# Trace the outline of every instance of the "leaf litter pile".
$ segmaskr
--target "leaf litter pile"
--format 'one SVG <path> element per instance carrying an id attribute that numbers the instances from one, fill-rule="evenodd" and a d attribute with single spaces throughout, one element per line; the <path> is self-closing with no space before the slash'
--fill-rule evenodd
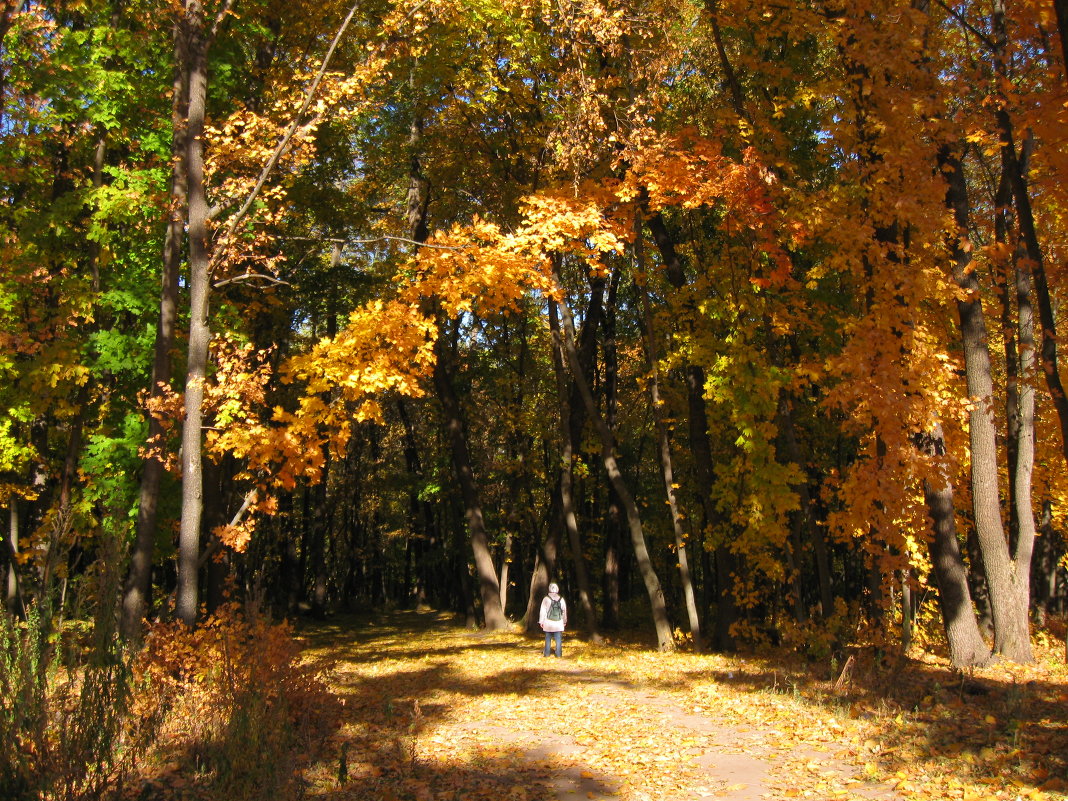
<path id="1" fill-rule="evenodd" d="M 1068 799 L 1068 676 L 1059 645 L 1041 648 L 1039 663 L 1028 668 L 1003 664 L 964 676 L 933 659 L 871 666 L 861 655 L 839 687 L 828 670 L 789 659 L 660 653 L 630 644 L 590 644 L 568 635 L 562 660 L 541 657 L 541 641 L 516 634 L 485 635 L 468 631 L 433 613 L 396 613 L 372 622 L 341 619 L 304 631 L 305 655 L 322 673 L 342 703 L 331 737 L 308 762 L 302 777 L 305 797 L 333 800 L 375 798 L 384 801 L 529 801 L 734 799 Z"/>

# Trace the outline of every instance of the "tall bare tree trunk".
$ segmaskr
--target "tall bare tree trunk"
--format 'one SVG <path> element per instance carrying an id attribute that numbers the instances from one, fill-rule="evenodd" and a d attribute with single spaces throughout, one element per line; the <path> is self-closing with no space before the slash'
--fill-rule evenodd
<path id="1" fill-rule="evenodd" d="M 699 365 L 689 364 L 686 368 L 689 443 L 694 465 L 696 484 L 706 526 L 710 526 L 718 517 L 712 501 L 713 479 L 713 466 L 704 393 L 705 374 Z M 733 592 L 733 575 L 736 560 L 728 545 L 720 540 L 714 547 L 715 574 L 718 592 L 714 639 L 714 646 L 720 650 L 733 650 L 734 644 L 731 627 L 739 615 Z M 672 238 L 660 214 L 650 214 L 646 220 L 646 224 L 660 253 L 668 280 L 674 289 L 679 290 L 685 287 L 686 281 L 682 263 Z"/>
<path id="2" fill-rule="evenodd" d="M 1014 579 L 1018 595 L 1017 604 L 1025 618 L 1029 615 L 1032 560 L 1036 533 L 1032 489 L 1035 448 L 1034 414 L 1035 410 L 1035 388 L 1032 380 L 1035 370 L 1034 316 L 1031 301 L 1031 271 L 1028 265 L 1033 261 L 1029 258 L 1020 261 L 1015 269 L 1019 350 L 1019 388 L 1017 394 L 1017 413 L 1018 421 L 1015 443 L 1015 461 L 1012 479 L 1014 483 L 1012 498 L 1015 522 L 1014 539 L 1010 536 L 1010 550 L 1014 567 Z M 1026 651 L 1030 653 L 1029 636 Z"/>
<path id="3" fill-rule="evenodd" d="M 971 257 L 958 238 L 954 246 L 954 276 L 958 285 L 968 293 L 958 304 L 964 350 L 967 387 L 973 405 L 970 412 L 971 480 L 976 532 L 980 547 L 988 586 L 995 634 L 994 652 L 1018 662 L 1030 662 L 1032 658 L 1028 619 L 1029 565 L 1017 563 L 1011 555 L 1001 514 L 997 458 L 996 429 L 993 417 L 993 385 L 986 330 L 977 277 L 971 267 Z M 948 181 L 946 203 L 953 211 L 961 238 L 968 232 L 969 212 L 966 184 L 962 164 L 945 146 L 939 153 L 939 162 Z"/>
<path id="4" fill-rule="evenodd" d="M 17 565 L 17 555 L 19 547 L 19 520 L 18 503 L 16 495 L 10 495 L 9 500 L 9 521 L 7 541 L 7 563 L 5 597 L 5 605 L 8 612 L 13 615 L 20 610 L 20 601 Z"/>
<path id="5" fill-rule="evenodd" d="M 562 342 L 574 379 L 580 391 L 589 417 L 594 424 L 600 438 L 602 459 L 609 478 L 625 510 L 634 553 L 651 604 L 654 624 L 659 648 L 664 651 L 674 650 L 674 643 L 663 591 L 649 555 L 637 505 L 628 487 L 620 469 L 614 453 L 615 444 L 610 430 L 600 415 L 582 369 L 575 344 L 576 335 L 572 316 L 566 304 L 562 302 L 559 306 L 563 324 Z M 560 286 L 559 277 L 555 276 L 556 285 Z M 563 297 L 562 289 L 559 294 Z"/>
<path id="6" fill-rule="evenodd" d="M 186 138 L 186 167 L 188 179 L 188 202 L 187 225 L 189 253 L 190 321 L 184 400 L 185 414 L 182 431 L 182 511 L 179 535 L 178 578 L 176 612 L 179 619 L 191 626 L 195 623 L 199 604 L 198 568 L 203 503 L 202 448 L 203 404 L 209 345 L 211 336 L 209 324 L 210 266 L 208 220 L 209 216 L 204 165 L 204 138 L 208 77 L 207 49 L 208 41 L 204 27 L 203 10 L 198 0 L 186 0 L 185 18 L 189 82 L 189 96 Z"/>
<path id="7" fill-rule="evenodd" d="M 454 470 L 460 487 L 482 601 L 486 628 L 491 631 L 507 629 L 508 625 L 501 603 L 500 588 L 489 547 L 489 543 L 462 417 L 462 411 L 446 367 L 445 336 L 439 336 L 435 349 L 437 359 L 433 372 L 434 385 L 443 410 Z"/>
<path id="8" fill-rule="evenodd" d="M 932 539 L 928 542 L 933 571 L 939 594 L 939 601 L 952 664 L 959 668 L 981 666 L 989 661 L 990 651 L 981 635 L 968 583 L 967 569 L 963 560 L 955 523 L 954 494 L 952 484 L 945 475 L 940 474 L 924 480 L 925 499 L 932 522 Z M 936 458 L 943 455 L 945 450 L 941 426 L 936 426 L 930 435 L 916 437 L 917 446 L 923 451 Z"/>
<path id="9" fill-rule="evenodd" d="M 454 471 L 459 484 L 465 511 L 465 517 L 479 582 L 485 625 L 488 630 L 502 630 L 508 627 L 501 600 L 500 585 L 493 562 L 476 480 L 474 474 L 461 407 L 449 374 L 445 332 L 445 320 L 438 314 L 439 334 L 434 346 L 435 356 L 433 382 L 443 411 Z M 410 155 L 409 186 L 407 201 L 407 218 L 410 238 L 421 246 L 429 236 L 428 213 L 430 199 L 430 183 L 422 172 L 419 154 L 422 131 L 421 121 L 417 118 L 412 120 L 409 142 Z"/>
<path id="10" fill-rule="evenodd" d="M 583 626 L 591 638 L 600 638 L 596 629 L 596 618 L 589 590 L 589 583 L 574 504 L 573 489 L 574 454 L 576 435 L 563 361 L 559 347 L 554 347 L 552 357 L 557 386 L 559 409 L 559 426 L 562 445 L 558 482 L 561 513 L 571 550 L 578 588 L 578 606 L 582 616 Z M 557 342 L 561 341 L 556 301 L 549 300 L 549 326 Z"/>
<path id="11" fill-rule="evenodd" d="M 182 58 L 181 27 L 174 25 L 175 61 L 172 106 L 172 168 L 169 218 L 164 242 L 159 314 L 156 329 L 153 363 L 148 398 L 155 399 L 162 395 L 160 384 L 169 380 L 171 372 L 171 351 L 174 341 L 179 291 L 179 281 L 183 236 L 183 215 L 186 203 L 185 142 L 186 92 L 187 88 L 186 61 Z M 135 540 L 124 591 L 121 628 L 124 637 L 135 641 L 140 635 L 142 622 L 150 604 L 151 578 L 160 488 L 165 468 L 162 459 L 150 453 L 143 462 Z M 148 441 L 155 447 L 162 447 L 163 425 L 155 416 L 150 414 L 148 418 Z"/>
<path id="12" fill-rule="evenodd" d="M 559 528 L 551 523 L 546 526 L 545 536 L 535 556 L 535 564 L 532 572 L 525 616 L 525 631 L 530 634 L 541 632 L 538 624 L 540 603 L 547 592 L 548 586 L 555 571 L 559 545 Z M 554 497 L 552 504 L 557 504 L 558 500 Z M 550 521 L 554 515 L 550 510 Z"/>
<path id="13" fill-rule="evenodd" d="M 807 482 L 803 479 L 791 488 L 798 494 L 800 508 L 791 514 L 791 530 L 786 549 L 787 562 L 791 573 L 791 590 L 795 620 L 802 622 L 807 618 L 807 610 L 804 603 L 804 587 L 802 583 L 803 566 L 802 561 L 802 534 L 811 530 L 812 508 L 812 501 Z M 776 420 L 779 433 L 779 441 L 786 459 L 800 468 L 803 464 L 794 426 L 792 405 L 785 389 L 780 391 Z M 829 606 L 829 601 L 825 603 L 821 597 L 821 604 Z"/>
<path id="14" fill-rule="evenodd" d="M 990 651 L 981 635 L 967 580 L 967 571 L 962 556 L 955 526 L 952 486 L 946 480 L 940 488 L 930 481 L 924 481 L 925 497 L 933 527 L 933 536 L 929 548 L 935 578 L 939 593 L 939 602 L 948 643 L 951 663 L 957 668 L 981 666 L 989 661 Z"/>
<path id="15" fill-rule="evenodd" d="M 419 453 L 418 444 L 405 399 L 401 396 L 397 400 L 397 410 L 402 422 L 405 463 L 408 471 L 411 484 L 409 491 L 409 511 L 408 516 L 411 533 L 409 544 L 414 546 L 409 550 L 415 563 L 413 567 L 415 585 L 413 594 L 411 599 L 417 609 L 425 606 L 427 602 L 427 589 L 428 579 L 425 561 L 428 544 L 433 541 L 433 516 L 428 502 L 420 498 L 420 487 L 425 477 Z"/>
<path id="16" fill-rule="evenodd" d="M 687 553 L 686 540 L 676 496 L 669 430 L 664 414 L 664 403 L 660 396 L 658 355 L 655 338 L 654 322 L 647 290 L 643 285 L 640 289 L 643 322 L 643 338 L 648 366 L 650 399 L 658 437 L 658 453 L 666 499 L 669 509 L 675 541 L 679 572 L 693 645 L 698 652 L 703 650 L 700 622 Z M 640 218 L 637 223 L 634 251 L 637 271 L 645 270 Z"/>
<path id="17" fill-rule="evenodd" d="M 501 564 L 498 582 L 500 590 L 500 605 L 507 618 L 507 606 L 510 566 L 512 557 L 513 541 L 513 536 L 510 530 L 506 533 L 502 556 L 501 557 Z"/>
<path id="18" fill-rule="evenodd" d="M 178 574 L 176 609 L 178 617 L 189 625 L 195 624 L 199 601 L 198 581 L 201 519 L 203 510 L 202 437 L 204 388 L 211 335 L 208 315 L 213 264 L 209 226 L 211 212 L 207 203 L 204 146 L 208 77 L 208 54 L 217 33 L 228 17 L 234 0 L 224 0 L 216 7 L 213 21 L 209 26 L 201 0 L 185 0 L 179 25 L 182 31 L 179 63 L 187 64 L 188 86 L 184 148 L 187 185 L 187 232 L 189 269 L 190 323 L 186 370 L 185 411 L 182 433 L 182 515 L 179 534 Z M 354 5 L 335 34 L 316 75 L 308 87 L 302 104 L 264 165 L 252 189 L 218 234 L 221 239 L 229 239 L 246 218 L 310 106 L 339 41 L 357 11 Z"/>

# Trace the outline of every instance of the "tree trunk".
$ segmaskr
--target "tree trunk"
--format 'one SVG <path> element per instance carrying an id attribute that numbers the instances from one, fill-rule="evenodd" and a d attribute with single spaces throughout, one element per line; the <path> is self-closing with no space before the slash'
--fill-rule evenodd
<path id="1" fill-rule="evenodd" d="M 330 445 L 322 445 L 323 463 L 319 481 L 314 488 L 316 508 L 315 512 L 312 563 L 313 579 L 311 601 L 313 615 L 323 620 L 327 613 L 329 590 L 329 561 L 327 552 L 334 527 L 334 504 L 330 492 L 331 474 L 335 467 Z M 327 300 L 325 337 L 332 340 L 337 337 L 337 300 L 338 290 L 336 283 L 332 283 Z M 330 281 L 334 282 L 341 263 L 342 247 L 336 240 L 332 245 L 330 264 Z M 377 447 L 377 440 L 373 440 L 373 447 Z"/>
<path id="2" fill-rule="evenodd" d="M 58 509 L 61 515 L 69 515 L 77 473 L 78 464 L 81 452 L 83 428 L 86 408 L 89 398 L 88 385 L 83 385 L 78 391 L 75 401 L 76 410 L 70 425 L 67 447 L 60 479 L 60 484 L 58 494 Z"/>
<path id="3" fill-rule="evenodd" d="M 967 570 L 961 554 L 955 523 L 952 485 L 946 480 L 942 480 L 940 489 L 931 480 L 924 480 L 925 498 L 933 526 L 933 534 L 929 548 L 952 665 L 959 668 L 982 666 L 989 660 L 990 652 L 980 632 L 967 580 Z"/>
<path id="4" fill-rule="evenodd" d="M 307 493 L 313 496 L 316 508 L 311 519 L 311 550 L 310 554 L 312 579 L 310 598 L 312 614 L 319 619 L 326 618 L 328 595 L 328 581 L 327 538 L 332 521 L 328 509 L 327 488 L 326 484 L 329 474 L 329 460 L 324 464 L 324 475 L 320 484 L 306 489 Z"/>
<path id="5" fill-rule="evenodd" d="M 906 568 L 900 571 L 901 581 L 902 640 L 902 652 L 906 654 L 910 648 L 913 640 L 913 607 L 910 569 Z"/>
<path id="6" fill-rule="evenodd" d="M 311 548 L 310 552 L 312 581 L 310 600 L 312 614 L 319 619 L 325 619 L 328 605 L 329 563 L 327 556 L 328 539 L 333 527 L 332 505 L 329 493 L 329 486 L 333 461 L 330 454 L 329 446 L 323 445 L 323 465 L 319 482 L 315 485 L 306 488 L 306 493 L 312 496 L 315 507 L 311 522 Z"/>
<path id="7" fill-rule="evenodd" d="M 1030 575 L 1036 532 L 1032 493 L 1035 441 L 1034 421 L 1035 401 L 1035 388 L 1032 380 L 1035 370 L 1034 316 L 1031 301 L 1031 272 L 1028 265 L 1033 261 L 1029 258 L 1020 261 L 1015 270 L 1019 351 L 1019 386 L 1017 392 L 1017 426 L 1014 451 L 1015 463 L 1012 471 L 1014 486 L 1012 497 L 1015 521 L 1014 540 L 1010 539 L 1010 547 L 1015 570 L 1014 579 L 1019 597 L 1017 602 L 1026 620 L 1030 605 Z M 1028 654 L 1031 645 L 1028 638 Z"/>
<path id="8" fill-rule="evenodd" d="M 621 571 L 620 554 L 621 540 L 619 530 L 612 522 L 608 522 L 605 527 L 605 536 L 604 561 L 602 581 L 602 590 L 603 594 L 602 605 L 601 625 L 603 629 L 613 630 L 619 628 L 620 600 L 620 581 Z"/>
<path id="9" fill-rule="evenodd" d="M 298 539 L 293 530 L 295 518 L 293 506 L 293 493 L 284 493 L 279 500 L 279 511 L 274 517 L 274 533 L 281 543 L 279 578 L 281 592 L 284 597 L 284 608 L 286 616 L 296 614 L 300 600 L 300 559 L 298 551 Z"/>
<path id="10" fill-rule="evenodd" d="M 1068 0 L 1053 0 L 1062 52 L 1064 74 L 1065 82 L 1068 83 Z"/>
<path id="11" fill-rule="evenodd" d="M 1009 579 L 1016 594 L 1015 607 L 1004 650 L 997 632 L 997 614 L 995 610 L 995 650 L 1017 661 L 1029 662 L 1033 658 L 1029 634 L 1030 573 L 1035 533 L 1034 513 L 1031 502 L 1031 486 L 1034 451 L 1033 413 L 1034 407 L 1033 389 L 1028 379 L 1034 363 L 1033 313 L 1030 301 L 1031 280 L 1033 276 L 1042 328 L 1042 365 L 1050 395 L 1060 423 L 1063 454 L 1068 465 L 1068 401 L 1061 382 L 1057 361 L 1056 330 L 1042 250 L 1039 244 L 1026 178 L 1027 143 L 1021 156 L 1017 155 L 1013 125 L 1005 103 L 997 104 L 995 114 L 1001 146 L 1003 172 L 1007 173 L 1015 206 L 1019 233 L 1027 258 L 1017 263 L 1016 280 L 1020 350 L 1019 428 L 1014 444 L 1016 448 L 1013 480 L 1014 504 L 1017 526 L 1015 541 L 1010 543 Z M 1007 47 L 1008 35 L 1003 0 L 994 0 L 991 19 L 996 77 L 1000 86 L 1009 80 Z M 1063 9 L 1057 6 L 1059 24 Z M 997 604 L 991 587 L 992 606 Z M 988 581 L 993 581 L 988 568 Z"/>
<path id="12" fill-rule="evenodd" d="M 433 372 L 434 385 L 443 410 L 454 469 L 460 488 L 465 510 L 465 516 L 478 576 L 486 628 L 491 631 L 507 629 L 508 623 L 501 605 L 500 589 L 489 548 L 489 544 L 463 423 L 461 408 L 446 367 L 445 338 L 440 335 L 435 346 L 436 360 Z"/>
<path id="13" fill-rule="evenodd" d="M 561 345 L 566 352 L 575 382 L 579 388 L 589 417 L 597 429 L 601 442 L 602 459 L 610 480 L 625 510 L 632 544 L 638 565 L 652 608 L 653 619 L 659 648 L 664 651 L 673 650 L 674 643 L 662 588 L 654 570 L 648 551 L 637 505 L 627 486 L 614 454 L 614 444 L 611 432 L 600 415 L 582 369 L 575 344 L 575 331 L 572 317 L 566 305 L 562 303 L 559 307 L 563 322 L 563 333 Z M 559 288 L 558 275 L 555 280 Z"/>
<path id="14" fill-rule="evenodd" d="M 456 521 L 454 504 L 449 503 L 449 509 L 452 513 L 453 520 L 448 523 L 446 530 L 451 530 L 454 534 L 454 541 L 448 552 L 453 554 L 455 583 L 453 591 L 449 600 L 456 605 L 455 610 L 464 616 L 466 628 L 477 628 L 477 622 L 474 596 L 470 583 L 470 574 L 467 559 L 462 556 L 463 550 L 460 541 L 463 537 L 462 527 Z"/>
<path id="15" fill-rule="evenodd" d="M 540 632 L 538 620 L 540 604 L 546 593 L 552 576 L 555 572 L 557 556 L 559 551 L 559 531 L 555 525 L 550 524 L 546 528 L 545 537 L 535 556 L 535 564 L 532 572 L 525 618 L 525 629 L 527 633 L 532 634 Z M 554 504 L 558 502 L 554 498 Z"/>
<path id="16" fill-rule="evenodd" d="M 1053 529 L 1052 504 L 1047 500 L 1042 503 L 1042 510 L 1038 527 L 1040 534 L 1037 538 L 1032 568 L 1032 592 L 1039 626 L 1044 626 L 1048 615 L 1055 614 L 1064 608 L 1058 603 L 1058 572 L 1063 551 L 1063 538 Z"/>
<path id="17" fill-rule="evenodd" d="M 7 563 L 5 597 L 5 605 L 8 612 L 13 615 L 21 611 L 21 604 L 17 565 L 17 557 L 19 546 L 19 522 L 18 501 L 16 496 L 13 494 L 9 496 L 9 521 L 7 543 Z"/>
<path id="18" fill-rule="evenodd" d="M 78 473 L 78 464 L 81 456 L 84 424 L 90 396 L 90 386 L 88 380 L 78 390 L 75 402 L 76 411 L 70 425 L 67 450 L 61 475 L 58 507 L 61 515 L 68 516 Z M 88 267 L 93 295 L 98 296 L 100 292 L 100 246 L 96 241 L 90 241 L 87 246 L 88 254 Z M 104 136 L 100 134 L 95 148 L 92 181 L 94 188 L 99 190 L 103 185 L 106 150 L 106 141 Z M 102 322 L 98 313 L 86 328 L 85 335 L 90 338 L 100 327 Z"/>
<path id="19" fill-rule="evenodd" d="M 981 666 L 989 661 L 990 651 L 982 637 L 969 588 L 967 570 L 962 556 L 955 523 L 954 496 L 952 484 L 941 471 L 937 476 L 924 479 L 925 500 L 932 523 L 932 537 L 928 545 L 935 581 L 939 594 L 939 602 L 949 647 L 951 663 L 958 668 Z M 929 456 L 937 458 L 945 454 L 944 439 L 941 426 L 936 424 L 931 434 L 914 436 L 917 447 Z"/>
<path id="20" fill-rule="evenodd" d="M 501 561 L 500 575 L 498 581 L 500 589 L 500 604 L 505 617 L 507 617 L 507 606 L 509 575 L 509 569 L 512 555 L 513 541 L 513 534 L 509 531 L 506 535 Z"/>
<path id="21" fill-rule="evenodd" d="M 1006 428 L 1005 443 L 1007 456 L 1009 533 L 1010 546 L 1016 539 L 1019 526 L 1017 517 L 1018 505 L 1015 494 L 1017 486 L 1017 468 L 1020 462 L 1018 449 L 1021 438 L 1021 385 L 1021 352 L 1016 337 L 1013 310 L 1016 293 L 1010 286 L 1013 282 L 1010 276 L 1017 275 L 1017 264 L 1020 253 L 1014 253 L 1007 264 L 994 264 L 995 281 L 1001 305 L 1001 329 L 1003 333 L 1005 369 L 1005 408 Z M 1002 174 L 998 189 L 995 194 L 995 238 L 998 243 L 1011 248 L 1009 232 L 1010 222 L 1011 190 L 1008 171 L 1006 167 L 1007 157 L 1003 149 L 1002 162 Z"/>
<path id="22" fill-rule="evenodd" d="M 971 256 L 957 239 L 954 245 L 954 276 L 959 286 L 968 293 L 966 298 L 958 301 L 968 392 L 973 404 L 970 412 L 971 478 L 975 525 L 987 581 L 995 633 L 994 651 L 1014 661 L 1028 662 L 1032 661 L 1027 604 L 1023 602 L 1029 595 L 1029 582 L 1025 580 L 1029 566 L 1015 564 L 1010 552 L 1001 515 L 998 479 L 996 429 L 993 417 L 993 385 L 986 330 L 977 277 L 971 267 Z M 969 214 L 966 184 L 961 163 L 946 147 L 939 152 L 939 162 L 948 181 L 946 201 L 954 213 L 961 236 L 968 230 Z"/>
<path id="23" fill-rule="evenodd" d="M 171 376 L 171 350 L 173 346 L 177 313 L 183 233 L 183 213 L 186 202 L 186 180 L 184 155 L 187 78 L 183 69 L 185 62 L 181 56 L 180 27 L 176 25 L 174 30 L 176 64 L 173 82 L 171 208 L 164 242 L 159 314 L 156 327 L 153 362 L 149 390 L 149 399 L 159 398 L 162 393 L 160 383 L 169 381 Z M 151 452 L 143 461 L 135 539 L 124 591 L 121 630 L 126 639 L 135 640 L 140 637 L 142 623 L 150 605 L 151 581 L 160 489 L 165 470 L 164 461 Z M 148 440 L 151 448 L 162 448 L 163 425 L 154 415 L 148 414 Z"/>
<path id="24" fill-rule="evenodd" d="M 179 619 L 191 626 L 195 623 L 199 604 L 198 569 L 203 503 L 202 468 L 202 407 L 207 369 L 208 350 L 211 337 L 208 316 L 210 285 L 210 265 L 208 219 L 204 166 L 204 130 L 207 94 L 207 41 L 204 35 L 202 9 L 196 0 L 187 0 L 185 23 L 187 27 L 189 90 L 186 144 L 186 168 L 188 179 L 188 223 L 190 310 L 190 323 L 184 400 L 185 416 L 182 431 L 182 506 L 179 541 L 176 612 Z"/>
<path id="25" fill-rule="evenodd" d="M 558 383 L 558 391 L 562 405 L 561 438 L 568 446 L 570 457 L 559 469 L 568 471 L 566 481 L 560 481 L 561 501 L 565 526 L 568 534 L 583 616 L 590 636 L 595 642 L 600 639 L 596 629 L 595 616 L 582 543 L 577 521 L 574 474 L 574 459 L 580 456 L 587 413 L 578 383 L 572 379 L 568 393 Z M 592 274 L 589 278 L 590 300 L 583 323 L 577 334 L 576 350 L 584 376 L 592 374 L 595 369 L 597 349 L 597 333 L 606 317 L 604 294 L 606 283 L 602 276 Z M 558 382 L 563 375 L 563 354 L 556 348 L 554 356 L 554 369 L 559 367 Z M 606 405 L 611 408 L 613 401 L 610 377 L 605 378 Z M 614 519 L 610 502 L 607 527 L 613 526 Z M 556 323 L 550 305 L 550 327 Z M 612 370 L 607 363 L 609 357 L 606 349 L 606 373 Z M 567 498 L 562 497 L 566 490 Z"/>
<path id="26" fill-rule="evenodd" d="M 433 372 L 433 382 L 443 410 L 454 470 L 458 480 L 465 509 L 465 517 L 479 582 L 486 628 L 491 631 L 507 629 L 508 625 L 501 602 L 500 587 L 493 563 L 476 481 L 474 476 L 461 409 L 448 369 L 443 320 L 439 319 L 439 333 L 434 347 L 436 357 Z M 410 238 L 420 246 L 429 237 L 428 212 L 430 197 L 430 183 L 422 173 L 418 152 L 422 129 L 420 121 L 416 119 L 412 121 L 409 145 L 411 151 L 410 168 L 410 183 L 407 198 L 407 219 Z"/>
<path id="27" fill-rule="evenodd" d="M 559 479 L 558 483 L 561 513 L 571 550 L 578 588 L 578 600 L 584 628 L 592 639 L 599 639 L 596 627 L 596 619 L 589 590 L 589 583 L 574 504 L 573 485 L 574 454 L 576 438 L 575 427 L 571 422 L 573 418 L 562 358 L 558 347 L 554 347 L 552 357 L 557 386 L 560 411 L 559 424 L 562 447 L 559 468 Z M 559 342 L 560 332 L 556 302 L 549 299 L 549 320 L 550 330 Z"/>
<path id="28" fill-rule="evenodd" d="M 714 475 L 704 395 L 705 375 L 700 365 L 691 364 L 686 367 L 689 442 L 693 460 L 697 489 L 704 515 L 704 526 L 710 526 L 719 517 L 711 501 Z M 718 650 L 734 650 L 734 641 L 730 630 L 737 617 L 737 608 L 733 592 L 734 556 L 725 542 L 718 542 L 714 547 L 715 574 L 718 593 L 714 644 Z M 646 224 L 659 250 L 669 282 L 677 291 L 685 286 L 685 274 L 673 240 L 660 214 L 650 214 L 646 220 Z"/>
<path id="29" fill-rule="evenodd" d="M 658 375 L 659 369 L 652 312 L 647 290 L 643 285 L 640 289 L 643 322 L 642 331 L 649 374 L 648 384 L 653 415 L 657 431 L 659 463 L 674 534 L 680 579 L 694 648 L 698 653 L 703 650 L 701 628 L 687 554 L 686 539 L 676 498 L 669 430 L 664 413 L 664 404 L 660 396 Z M 645 272 L 644 256 L 639 219 L 637 227 L 634 249 L 637 270 Z"/>
<path id="30" fill-rule="evenodd" d="M 415 587 L 411 599 L 417 609 L 426 604 L 426 587 L 427 581 L 425 561 L 426 553 L 426 545 L 430 542 L 432 534 L 431 528 L 432 512 L 426 509 L 427 503 L 420 499 L 420 487 L 424 479 L 424 475 L 414 428 L 404 398 L 397 398 L 397 410 L 403 426 L 403 449 L 410 482 L 408 519 L 410 528 L 409 543 L 409 562 L 414 562 L 413 568 Z"/>
<path id="31" fill-rule="evenodd" d="M 818 525 L 811 527 L 812 542 L 819 586 L 821 607 L 821 615 L 825 618 L 829 618 L 834 612 L 834 601 L 831 576 L 830 560 L 826 541 L 822 527 Z"/>
<path id="32" fill-rule="evenodd" d="M 517 416 L 509 427 L 508 442 L 508 457 L 512 465 L 516 465 L 517 473 L 512 474 L 513 492 L 508 495 L 504 517 L 508 522 L 500 568 L 501 606 L 507 618 L 511 582 L 512 564 L 515 558 L 516 534 L 521 530 L 523 514 L 521 510 L 523 495 L 527 496 L 531 501 L 530 476 L 527 466 L 528 462 L 523 453 L 526 436 L 521 419 Z M 528 316 L 522 315 L 517 319 L 518 354 L 513 392 L 509 401 L 513 409 L 524 409 L 526 400 L 525 395 L 527 382 L 528 340 Z M 509 329 L 508 344 L 512 344 L 511 328 Z M 533 502 L 528 508 L 533 508 Z"/>
<path id="33" fill-rule="evenodd" d="M 813 544 L 821 604 L 821 615 L 826 618 L 833 612 L 833 602 L 826 548 L 819 526 L 812 525 L 813 515 L 813 500 L 807 481 L 803 481 L 792 488 L 798 493 L 800 509 L 793 514 L 791 537 L 793 545 L 795 568 L 799 576 L 802 569 L 802 534 L 806 533 Z M 801 467 L 803 462 L 797 438 L 791 401 L 784 389 L 780 394 L 777 416 L 777 422 L 786 459 Z M 809 610 L 804 608 L 799 578 L 794 590 L 800 608 L 797 612 L 803 620 Z"/>
<path id="34" fill-rule="evenodd" d="M 687 553 L 686 538 L 676 498 L 668 427 L 663 417 L 656 373 L 655 356 L 651 356 L 654 365 L 650 381 L 650 389 L 658 433 L 659 461 L 673 528 L 679 572 L 690 630 L 695 650 L 700 653 L 703 649 L 701 629 Z"/>

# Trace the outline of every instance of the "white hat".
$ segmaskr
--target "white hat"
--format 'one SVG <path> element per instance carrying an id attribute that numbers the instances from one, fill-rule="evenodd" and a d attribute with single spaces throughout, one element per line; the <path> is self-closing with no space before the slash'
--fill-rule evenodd
<path id="1" fill-rule="evenodd" d="M 559 589 L 557 583 L 551 583 L 548 588 L 548 592 L 550 595 L 559 593 Z"/>

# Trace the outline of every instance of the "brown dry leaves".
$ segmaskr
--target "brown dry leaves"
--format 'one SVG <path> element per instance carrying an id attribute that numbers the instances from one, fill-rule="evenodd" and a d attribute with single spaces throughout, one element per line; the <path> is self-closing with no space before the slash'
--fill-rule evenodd
<path id="1" fill-rule="evenodd" d="M 345 700 L 345 721 L 325 757 L 305 776 L 314 798 L 548 800 L 552 799 L 841 798 L 1060 798 L 1068 729 L 1051 711 L 1068 699 L 1068 684 L 1063 666 L 1007 672 L 1003 666 L 969 678 L 964 685 L 944 665 L 933 662 L 903 662 L 874 669 L 860 658 L 855 683 L 841 695 L 831 693 L 834 676 L 814 666 L 784 667 L 785 661 L 658 653 L 631 646 L 593 646 L 567 636 L 564 661 L 542 659 L 540 642 L 509 634 L 486 636 L 454 627 L 432 613 L 390 615 L 383 625 L 361 629 L 353 621 L 309 634 L 307 656 L 327 670 L 335 691 Z M 742 753 L 767 769 L 741 779 L 717 773 L 717 758 Z"/>

